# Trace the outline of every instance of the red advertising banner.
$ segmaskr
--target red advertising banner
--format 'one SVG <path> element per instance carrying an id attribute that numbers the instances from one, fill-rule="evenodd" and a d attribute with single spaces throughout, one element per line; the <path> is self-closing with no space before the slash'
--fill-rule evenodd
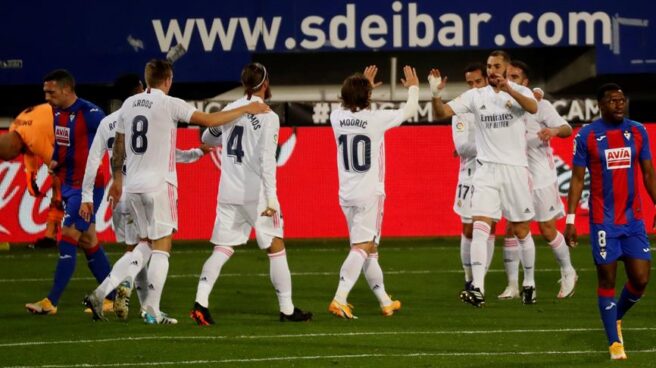
<path id="1" fill-rule="evenodd" d="M 450 126 L 406 126 L 389 131 L 386 137 L 386 187 L 387 195 L 383 225 L 383 237 L 454 236 L 460 233 L 460 220 L 452 211 L 458 172 L 458 160 L 454 155 Z M 285 222 L 285 236 L 289 238 L 320 238 L 348 236 L 345 220 L 338 202 L 338 181 L 336 167 L 336 146 L 330 127 L 308 127 L 304 128 L 282 128 L 278 161 L 278 192 Z M 192 164 L 178 164 L 179 188 L 179 232 L 174 236 L 178 239 L 209 239 L 215 218 L 218 183 L 220 176 L 220 164 L 216 154 L 211 154 Z M 0 241 L 29 242 L 40 236 L 44 230 L 49 200 L 31 198 L 25 187 L 24 168 L 20 160 L 0 163 Z M 552 144 L 558 172 L 559 188 L 564 201 L 567 193 L 572 155 L 572 139 L 555 139 Z M 114 238 L 111 228 L 111 212 L 106 201 L 101 206 L 96 220 L 100 239 L 112 242 Z M 200 145 L 198 129 L 180 129 L 178 136 L 178 148 L 185 149 Z M 586 204 L 582 204 L 577 221 L 580 233 L 587 233 L 587 215 Z M 649 205 L 649 198 L 643 187 L 641 194 L 649 224 L 654 214 L 653 206 Z M 47 188 L 49 180 L 43 167 L 37 179 Z M 651 137 L 656 136 L 656 125 L 646 125 Z M 651 141 L 652 152 L 656 152 L 655 139 Z M 562 219 L 558 228 L 564 228 Z"/>

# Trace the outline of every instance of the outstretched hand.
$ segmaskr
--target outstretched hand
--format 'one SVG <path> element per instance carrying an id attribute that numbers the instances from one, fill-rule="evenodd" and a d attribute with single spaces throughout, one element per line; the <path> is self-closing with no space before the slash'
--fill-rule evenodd
<path id="1" fill-rule="evenodd" d="M 375 82 L 375 78 L 377 74 L 378 70 L 377 66 L 375 65 L 370 65 L 365 68 L 363 75 L 364 75 L 366 79 L 368 79 L 373 89 L 374 89 L 382 85 L 382 82 Z"/>
<path id="2" fill-rule="evenodd" d="M 251 103 L 245 106 L 245 111 L 250 114 L 255 115 L 271 111 L 270 107 L 267 104 L 259 102 L 251 102 Z"/>
<path id="3" fill-rule="evenodd" d="M 417 86 L 419 85 L 419 81 L 415 68 L 407 65 L 403 67 L 404 77 L 404 78 L 400 79 L 404 87 L 408 88 L 412 86 Z"/>

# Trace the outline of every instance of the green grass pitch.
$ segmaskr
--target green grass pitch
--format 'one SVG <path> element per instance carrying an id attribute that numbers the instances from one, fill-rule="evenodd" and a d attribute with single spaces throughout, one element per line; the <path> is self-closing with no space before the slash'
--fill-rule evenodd
<path id="1" fill-rule="evenodd" d="M 380 259 L 388 292 L 403 302 L 402 310 L 389 319 L 381 316 L 377 302 L 362 276 L 348 298 L 359 319 L 348 321 L 328 315 L 327 308 L 336 288 L 339 270 L 348 250 L 345 240 L 287 241 L 287 252 L 293 280 L 295 305 L 314 312 L 314 321 L 307 323 L 279 323 L 276 297 L 269 281 L 267 256 L 252 243 L 238 248 L 231 260 L 226 264 L 210 298 L 210 307 L 217 324 L 211 327 L 197 327 L 187 315 L 194 300 L 198 275 L 211 250 L 208 242 L 176 242 L 171 258 L 169 275 L 162 301 L 162 309 L 181 321 L 178 325 L 149 326 L 139 320 L 137 299 L 134 293 L 129 322 L 118 322 L 109 314 L 109 322 L 94 322 L 82 312 L 81 300 L 96 284 L 86 266 L 84 254 L 79 253 L 76 273 L 60 301 L 59 312 L 53 316 L 34 316 L 25 311 L 24 304 L 42 299 L 48 292 L 56 261 L 56 250 L 35 250 L 14 246 L 11 251 L 0 252 L 0 367 L 297 367 L 533 367 L 656 367 L 656 300 L 649 286 L 645 297 L 624 318 L 624 337 L 629 361 L 609 362 L 605 336 L 597 310 L 595 274 L 589 247 L 582 245 L 572 251 L 573 262 L 579 273 L 576 295 L 571 299 L 557 300 L 559 271 L 551 251 L 542 240 L 537 241 L 537 305 L 525 306 L 518 300 L 500 301 L 495 298 L 506 285 L 499 237 L 491 270 L 486 279 L 487 306 L 479 310 L 457 299 L 463 284 L 457 239 L 435 239 L 382 239 Z M 110 244 L 107 249 L 113 262 L 119 257 L 123 248 Z M 620 266 L 617 295 L 626 279 Z"/>

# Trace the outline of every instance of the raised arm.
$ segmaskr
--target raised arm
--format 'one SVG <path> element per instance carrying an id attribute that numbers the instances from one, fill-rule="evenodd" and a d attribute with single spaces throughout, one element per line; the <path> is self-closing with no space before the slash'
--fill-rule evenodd
<path id="1" fill-rule="evenodd" d="M 430 72 L 428 78 L 429 83 L 431 86 L 432 98 L 431 102 L 432 102 L 433 113 L 436 119 L 443 119 L 451 117 L 455 114 L 451 107 L 448 105 L 443 103 L 440 96 L 441 90 L 445 87 L 447 78 L 446 76 L 443 81 L 442 79 L 439 70 L 434 68 Z M 441 89 L 438 86 L 443 85 Z"/>
<path id="2" fill-rule="evenodd" d="M 257 102 L 252 102 L 252 103 L 230 110 L 220 111 L 212 113 L 207 113 L 199 111 L 195 111 L 191 116 L 190 123 L 207 127 L 218 126 L 227 124 L 237 119 L 246 113 L 254 115 L 270 111 L 269 106 L 263 103 Z"/>
<path id="3" fill-rule="evenodd" d="M 404 86 L 404 87 L 408 88 L 408 97 L 405 105 L 403 111 L 404 116 L 404 120 L 414 117 L 419 107 L 419 89 L 418 87 L 419 83 L 415 68 L 406 65 L 404 68 L 404 78 L 401 80 Z"/>
<path id="4" fill-rule="evenodd" d="M 538 109 L 537 102 L 533 96 L 527 96 L 521 93 L 517 90 L 512 87 L 507 79 L 497 74 L 496 77 L 496 82 L 499 89 L 509 94 L 512 98 L 516 100 L 523 109 L 529 113 L 533 114 L 537 113 Z"/>

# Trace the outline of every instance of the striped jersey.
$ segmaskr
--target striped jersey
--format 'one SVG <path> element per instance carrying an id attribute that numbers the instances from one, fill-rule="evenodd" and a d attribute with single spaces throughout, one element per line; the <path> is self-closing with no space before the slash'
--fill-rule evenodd
<path id="1" fill-rule="evenodd" d="M 53 160 L 58 162 L 57 175 L 63 184 L 76 188 L 81 188 L 83 180 L 87 156 L 101 120 L 105 117 L 104 112 L 96 105 L 79 97 L 71 106 L 65 109 L 54 108 L 54 127 L 55 145 L 53 155 Z M 99 181 L 104 181 L 102 174 L 99 170 L 97 177 Z"/>
<path id="2" fill-rule="evenodd" d="M 574 142 L 574 152 L 573 165 L 581 167 L 585 167 L 589 170 L 591 179 L 589 204 L 590 210 L 590 223 L 595 224 L 622 225 L 643 219 L 638 183 L 639 179 L 638 168 L 641 160 L 650 160 L 651 156 L 647 132 L 642 124 L 625 118 L 621 123 L 617 124 L 606 122 L 602 119 L 598 119 L 581 129 L 576 136 Z"/>

